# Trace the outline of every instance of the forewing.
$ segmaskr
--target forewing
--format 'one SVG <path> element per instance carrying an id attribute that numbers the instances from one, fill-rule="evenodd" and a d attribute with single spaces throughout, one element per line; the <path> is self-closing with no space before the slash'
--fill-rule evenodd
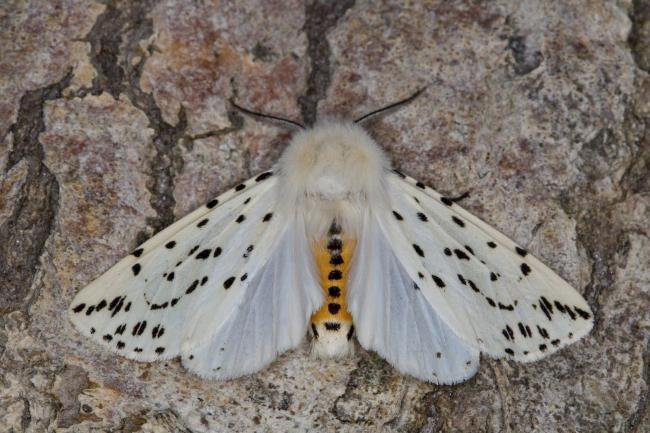
<path id="1" fill-rule="evenodd" d="M 451 329 L 466 342 L 494 357 L 508 356 L 520 361 L 531 361 L 549 354 L 587 334 L 593 325 L 592 313 L 586 301 L 572 287 L 546 266 L 502 234 L 466 211 L 452 201 L 419 182 L 398 173 L 388 175 L 387 183 L 389 193 L 390 209 L 384 209 L 379 221 L 392 247 L 411 278 L 417 282 L 429 303 Z"/>
<path id="2" fill-rule="evenodd" d="M 193 212 L 148 240 L 77 294 L 69 310 L 70 318 L 80 332 L 113 351 L 130 358 L 145 361 L 169 358 L 178 355 L 190 337 L 196 345 L 203 338 L 208 339 L 218 326 L 239 303 L 246 288 L 269 259 L 284 224 L 272 213 L 277 197 L 277 182 L 269 171 L 241 184 Z M 211 328 L 197 322 L 197 312 L 208 308 L 215 317 L 209 324 Z M 193 332 L 197 328 L 203 329 L 202 333 Z"/>

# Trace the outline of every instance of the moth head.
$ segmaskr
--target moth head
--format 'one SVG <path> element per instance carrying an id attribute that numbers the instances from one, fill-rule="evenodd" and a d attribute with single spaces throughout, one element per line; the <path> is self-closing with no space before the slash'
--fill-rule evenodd
<path id="1" fill-rule="evenodd" d="M 389 168 L 388 160 L 382 150 L 363 128 L 351 122 L 333 121 L 318 122 L 313 128 L 303 130 L 295 134 L 280 161 L 280 170 L 287 182 L 288 187 L 297 187 L 305 196 L 326 201 L 355 200 L 366 198 L 381 177 L 383 170 Z"/>

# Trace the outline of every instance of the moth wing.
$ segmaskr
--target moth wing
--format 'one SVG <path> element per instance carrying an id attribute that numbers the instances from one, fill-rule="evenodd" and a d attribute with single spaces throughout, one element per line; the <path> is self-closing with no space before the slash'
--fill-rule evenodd
<path id="1" fill-rule="evenodd" d="M 579 339 L 590 331 L 593 325 L 593 315 L 586 301 L 566 282 L 551 270 L 508 238 L 440 194 L 409 177 L 399 174 L 388 174 L 387 184 L 391 209 L 384 209 L 379 220 L 383 231 L 410 277 L 418 283 L 426 299 L 440 317 L 463 341 L 494 357 L 508 357 L 521 361 L 532 361 L 545 356 Z"/>
<path id="2" fill-rule="evenodd" d="M 350 278 L 349 309 L 354 318 L 357 339 L 364 348 L 375 351 L 400 371 L 411 375 L 419 379 L 440 384 L 451 384 L 463 381 L 474 375 L 479 365 L 479 351 L 465 343 L 453 333 L 432 307 L 399 260 L 373 216 L 367 214 L 355 253 Z"/>
<path id="3" fill-rule="evenodd" d="M 279 354 L 299 344 L 305 337 L 310 316 L 323 303 L 323 296 L 315 272 L 315 266 L 306 234 L 304 223 L 297 215 L 287 227 L 265 266 L 253 277 L 242 298 L 239 305 L 208 339 L 201 338 L 202 328 L 195 328 L 196 338 L 192 334 L 183 350 L 183 364 L 190 370 L 204 377 L 228 379 L 255 372 L 270 363 Z M 207 308 L 201 308 L 196 319 L 197 323 L 210 323 L 214 314 Z M 197 345 L 193 344 L 194 340 L 202 342 Z"/>
<path id="4" fill-rule="evenodd" d="M 129 358 L 142 361 L 149 361 L 171 358 L 211 340 L 214 336 L 240 306 L 252 284 L 272 259 L 288 221 L 274 214 L 278 196 L 277 183 L 271 172 L 266 172 L 241 184 L 183 218 L 150 239 L 77 294 L 70 307 L 69 313 L 71 320 L 80 332 L 111 350 Z"/>

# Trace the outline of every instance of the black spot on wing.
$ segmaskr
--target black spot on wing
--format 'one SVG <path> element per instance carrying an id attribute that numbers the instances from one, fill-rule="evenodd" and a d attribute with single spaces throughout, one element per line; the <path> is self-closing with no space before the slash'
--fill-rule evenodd
<path id="1" fill-rule="evenodd" d="M 509 325 L 505 325 L 507 326 L 502 330 L 502 333 L 507 340 L 514 340 L 515 338 L 514 332 L 513 331 Z"/>
<path id="2" fill-rule="evenodd" d="M 211 209 L 218 205 L 219 202 L 218 199 L 214 199 L 210 201 L 206 204 L 206 207 L 210 209 Z"/>
<path id="3" fill-rule="evenodd" d="M 468 260 L 470 259 L 468 255 L 463 251 L 459 249 L 454 249 L 454 252 L 458 259 L 461 260 Z"/>
<path id="4" fill-rule="evenodd" d="M 136 276 L 140 273 L 141 269 L 141 265 L 138 263 L 137 263 L 132 266 L 132 271 L 134 275 L 135 276 Z"/>
<path id="5" fill-rule="evenodd" d="M 140 257 L 141 256 L 143 252 L 143 248 L 138 248 L 132 252 L 132 255 L 136 257 Z"/>
<path id="6" fill-rule="evenodd" d="M 419 212 L 416 214 L 419 220 L 423 222 L 427 222 L 428 221 L 428 217 L 423 213 L 421 212 Z"/>
<path id="7" fill-rule="evenodd" d="M 246 188 L 246 185 L 244 184 L 241 184 L 237 185 L 235 188 L 234 187 L 235 191 L 240 191 Z"/>
<path id="8" fill-rule="evenodd" d="M 488 241 L 487 243 L 488 247 L 492 248 L 496 248 L 497 246 L 497 244 L 496 243 L 492 241 Z"/>
<path id="9" fill-rule="evenodd" d="M 155 353 L 159 355 L 161 355 L 163 352 L 164 354 L 165 348 L 163 347 L 158 347 L 155 349 Z"/>
<path id="10" fill-rule="evenodd" d="M 441 202 L 447 206 L 451 206 L 453 205 L 453 201 L 447 197 L 441 196 L 440 198 Z"/>
<path id="11" fill-rule="evenodd" d="M 510 348 L 505 348 L 505 353 L 511 356 L 515 355 L 514 354 L 514 351 Z"/>
<path id="12" fill-rule="evenodd" d="M 255 179 L 256 182 L 260 182 L 268 178 L 273 175 L 273 172 L 271 171 L 267 171 L 257 176 Z"/>
<path id="13" fill-rule="evenodd" d="M 543 339 L 548 339 L 550 338 L 547 330 L 546 329 L 546 328 L 541 327 L 538 325 L 537 324 L 537 329 L 541 337 L 545 338 Z"/>
<path id="14" fill-rule="evenodd" d="M 251 197 L 248 197 L 243 203 L 243 204 L 247 204 L 251 201 Z"/>
<path id="15" fill-rule="evenodd" d="M 234 282 L 235 281 L 235 277 L 231 276 L 226 280 L 224 281 L 223 286 L 226 290 L 230 288 Z"/>
<path id="16" fill-rule="evenodd" d="M 418 181 L 417 183 L 416 181 L 416 186 L 419 188 L 424 190 L 426 187 L 423 183 Z"/>
<path id="17" fill-rule="evenodd" d="M 247 273 L 245 273 L 240 277 L 240 281 L 242 281 L 242 282 L 246 280 L 248 277 Z"/>
<path id="18" fill-rule="evenodd" d="M 116 335 L 122 335 L 124 332 L 126 328 L 126 323 L 122 323 L 124 324 L 119 325 L 116 329 L 114 333 Z"/>
<path id="19" fill-rule="evenodd" d="M 524 257 L 529 253 L 526 250 L 518 246 L 516 246 L 515 249 L 518 255 L 522 256 L 520 257 Z"/>
<path id="20" fill-rule="evenodd" d="M 443 280 L 439 277 L 435 275 L 432 274 L 432 277 L 434 281 L 439 288 L 444 288 L 446 285 Z"/>
<path id="21" fill-rule="evenodd" d="M 118 341 L 116 347 L 121 350 L 122 349 L 125 347 L 125 343 L 122 341 Z"/>
<path id="22" fill-rule="evenodd" d="M 498 277 L 497 276 L 494 272 L 491 272 L 490 275 L 490 280 L 493 281 L 497 281 Z"/>
<path id="23" fill-rule="evenodd" d="M 445 248 L 444 250 L 444 254 L 448 256 L 451 256 L 452 254 L 452 252 L 450 248 Z"/>
<path id="24" fill-rule="evenodd" d="M 81 303 L 79 304 L 73 308 L 73 311 L 76 313 L 80 313 L 85 308 L 86 304 L 85 303 Z"/>
<path id="25" fill-rule="evenodd" d="M 574 309 L 582 319 L 587 320 L 591 317 L 589 313 L 575 306 L 574 305 Z"/>
<path id="26" fill-rule="evenodd" d="M 193 255 L 198 249 L 199 247 L 199 245 L 195 245 L 189 252 L 188 255 L 189 256 Z"/>
<path id="27" fill-rule="evenodd" d="M 524 325 L 520 322 L 519 321 L 517 325 L 519 330 L 523 337 L 527 337 L 527 334 Z"/>
<path id="28" fill-rule="evenodd" d="M 175 274 L 176 273 L 172 272 L 171 273 L 167 275 L 167 281 L 171 281 L 170 282 L 174 280 Z"/>
<path id="29" fill-rule="evenodd" d="M 200 285 L 203 286 L 207 283 L 208 279 L 208 277 L 207 276 L 203 276 L 201 280 Z"/>
<path id="30" fill-rule="evenodd" d="M 473 250 L 470 246 L 466 245 L 464 246 L 465 248 L 470 254 L 475 255 Z"/>
<path id="31" fill-rule="evenodd" d="M 243 255 L 243 258 L 248 258 L 254 249 L 254 245 L 249 245 Z"/>
<path id="32" fill-rule="evenodd" d="M 171 249 L 175 247 L 176 243 L 174 240 L 173 240 L 166 243 L 165 246 L 167 249 Z"/>
<path id="33" fill-rule="evenodd" d="M 114 317 L 121 309 L 124 303 L 124 300 L 127 298 L 123 296 L 123 297 L 116 298 L 119 300 L 118 301 L 112 309 L 110 305 L 109 307 L 109 311 L 112 311 L 111 317 Z"/>
<path id="34" fill-rule="evenodd" d="M 213 257 L 217 257 L 222 253 L 222 249 L 221 247 L 217 247 L 217 249 L 216 247 L 213 253 Z"/>
<path id="35" fill-rule="evenodd" d="M 206 219 L 202 219 L 198 224 L 197 222 L 197 227 L 201 228 L 202 227 L 206 225 L 208 223 L 209 219 L 208 218 L 204 218 Z"/>
<path id="36" fill-rule="evenodd" d="M 212 251 L 211 249 L 205 249 L 203 250 L 194 257 L 199 260 L 203 260 L 207 259 Z"/>
<path id="37" fill-rule="evenodd" d="M 413 247 L 416 253 L 421 257 L 425 257 L 424 251 L 422 249 L 418 244 L 412 244 Z"/>
<path id="38" fill-rule="evenodd" d="M 141 336 L 145 329 L 146 329 L 147 323 L 146 321 L 141 321 L 137 323 L 133 327 L 132 331 L 132 335 L 135 336 Z"/>
<path id="39" fill-rule="evenodd" d="M 263 222 L 267 222 L 272 219 L 273 214 L 274 213 L 267 213 L 263 218 Z"/>
<path id="40" fill-rule="evenodd" d="M 401 214 L 394 210 L 392 211 L 395 218 L 399 221 L 403 221 L 404 218 L 403 218 Z"/>
<path id="41" fill-rule="evenodd" d="M 458 274 L 457 275 L 457 276 L 459 280 L 463 285 L 467 285 L 466 280 L 463 276 L 464 275 Z"/>
<path id="42" fill-rule="evenodd" d="M 531 271 L 531 269 L 528 264 L 524 262 L 520 266 L 521 271 L 524 276 L 527 276 Z"/>
<path id="43" fill-rule="evenodd" d="M 198 285 L 199 281 L 198 280 L 194 280 L 191 285 L 187 288 L 185 292 L 186 294 L 190 294 L 195 290 Z"/>
<path id="44" fill-rule="evenodd" d="M 461 227 L 465 227 L 465 223 L 461 219 L 454 215 L 452 215 L 452 219 L 454 223 Z"/>
<path id="45" fill-rule="evenodd" d="M 403 179 L 407 178 L 406 177 L 402 172 L 396 169 L 393 169 L 393 173 L 394 173 Z"/>
<path id="46" fill-rule="evenodd" d="M 161 324 L 157 325 L 152 329 L 152 338 L 161 338 L 165 331 L 165 329 Z"/>
<path id="47" fill-rule="evenodd" d="M 566 311 L 566 313 L 570 316 L 572 320 L 576 320 L 576 314 L 569 306 L 565 304 L 564 307 Z"/>
<path id="48" fill-rule="evenodd" d="M 242 215 L 239 215 L 235 221 L 238 223 L 242 223 L 246 218 L 245 215 L 241 214 Z"/>

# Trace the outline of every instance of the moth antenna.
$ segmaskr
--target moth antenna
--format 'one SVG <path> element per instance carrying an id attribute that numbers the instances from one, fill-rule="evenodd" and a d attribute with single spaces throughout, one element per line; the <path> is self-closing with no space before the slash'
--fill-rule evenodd
<path id="1" fill-rule="evenodd" d="M 383 113 L 392 109 L 401 108 L 401 106 L 407 105 L 419 96 L 426 90 L 427 86 L 421 88 L 407 98 L 401 100 L 384 107 L 378 109 L 368 113 L 354 120 L 354 123 L 360 123 L 365 120 L 373 116 Z"/>
<path id="2" fill-rule="evenodd" d="M 282 123 L 289 127 L 289 129 L 295 130 L 296 128 L 305 129 L 304 125 L 294 121 L 280 117 L 264 113 L 253 111 L 249 109 L 243 107 L 234 102 L 233 98 L 230 98 L 229 101 L 232 106 L 243 113 L 251 116 L 268 119 Z"/>

